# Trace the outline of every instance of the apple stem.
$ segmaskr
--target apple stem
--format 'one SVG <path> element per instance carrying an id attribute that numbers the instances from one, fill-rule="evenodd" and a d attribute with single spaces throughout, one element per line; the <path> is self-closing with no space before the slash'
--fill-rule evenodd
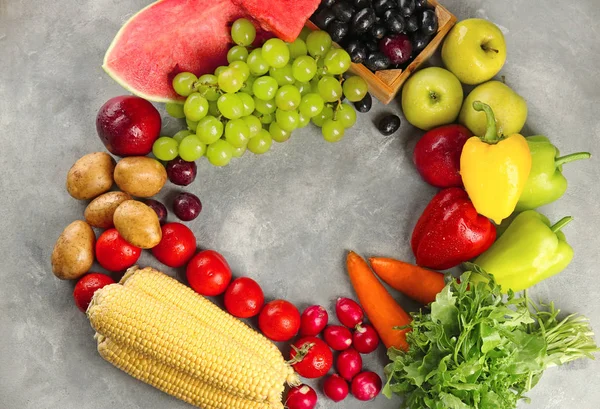
<path id="1" fill-rule="evenodd" d="M 499 53 L 499 50 L 497 49 L 491 48 L 485 45 L 482 45 L 481 47 L 484 51 L 488 52 L 486 51 L 492 51 L 496 53 Z"/>
<path id="2" fill-rule="evenodd" d="M 474 101 L 473 104 L 473 108 L 477 111 L 481 111 L 485 112 L 487 119 L 487 127 L 485 135 L 479 137 L 484 141 L 489 144 L 494 144 L 498 142 L 499 138 L 497 134 L 497 129 L 496 125 L 495 116 L 490 106 L 480 101 Z"/>

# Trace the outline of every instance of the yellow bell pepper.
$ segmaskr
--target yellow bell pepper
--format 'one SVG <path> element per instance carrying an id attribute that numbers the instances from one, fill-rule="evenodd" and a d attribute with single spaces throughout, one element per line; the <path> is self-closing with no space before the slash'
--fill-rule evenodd
<path id="1" fill-rule="evenodd" d="M 491 219 L 498 224 L 513 212 L 528 179 L 532 164 L 532 160 L 528 144 L 525 138 L 519 134 L 514 134 L 503 138 L 497 135 L 495 118 L 492 109 L 486 104 L 479 101 L 474 101 L 473 108 L 478 111 L 485 111 L 487 118 L 487 130 L 484 136 L 474 136 L 468 139 L 462 150 L 460 161 L 460 171 L 464 186 L 478 213 Z"/>

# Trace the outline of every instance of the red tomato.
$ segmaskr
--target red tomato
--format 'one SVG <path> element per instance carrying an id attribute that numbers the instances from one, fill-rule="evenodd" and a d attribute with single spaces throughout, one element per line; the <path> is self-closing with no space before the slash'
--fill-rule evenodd
<path id="1" fill-rule="evenodd" d="M 284 300 L 275 300 L 266 304 L 260 313 L 259 318 L 259 328 L 266 337 L 274 341 L 287 341 L 296 335 L 300 327 L 300 314 L 297 308 L 289 302 Z"/>
<path id="2" fill-rule="evenodd" d="M 239 318 L 248 318 L 257 315 L 260 311 L 264 303 L 264 295 L 262 290 L 258 283 L 250 278 L 244 277 L 236 279 L 230 284 L 225 293 L 224 300 L 225 307 L 229 313 Z"/>
<path id="3" fill-rule="evenodd" d="M 327 344 L 321 339 L 314 337 L 304 337 L 294 343 L 290 352 L 290 363 L 299 375 L 306 378 L 318 378 L 324 376 L 330 369 L 333 363 L 333 355 Z"/>
<path id="4" fill-rule="evenodd" d="M 107 230 L 101 234 L 96 243 L 95 249 L 96 253 L 96 259 L 101 266 L 107 270 L 115 272 L 124 270 L 134 265 L 141 255 L 141 249 L 128 243 L 114 228 Z"/>
<path id="5" fill-rule="evenodd" d="M 110 277 L 104 274 L 96 273 L 90 273 L 83 276 L 77 283 L 74 288 L 73 295 L 76 306 L 83 312 L 85 313 L 95 291 L 107 285 L 115 283 L 115 281 Z"/>
<path id="6" fill-rule="evenodd" d="M 186 274 L 188 282 L 193 289 L 201 295 L 210 296 L 220 295 L 225 291 L 231 280 L 232 274 L 229 265 L 223 256 L 217 252 L 212 250 L 204 250 L 196 254 L 187 265 Z"/>
<path id="7" fill-rule="evenodd" d="M 186 226 L 180 223 L 175 222 L 165 224 L 161 227 L 162 231 L 162 238 L 158 245 L 152 248 L 153 255 L 162 263 L 170 267 L 180 267 L 187 263 L 196 250 L 196 239 L 192 231 Z"/>

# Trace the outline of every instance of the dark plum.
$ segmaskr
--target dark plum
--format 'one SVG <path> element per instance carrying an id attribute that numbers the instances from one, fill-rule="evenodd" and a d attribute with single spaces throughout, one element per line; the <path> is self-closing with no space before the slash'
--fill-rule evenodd
<path id="1" fill-rule="evenodd" d="M 352 18 L 354 11 L 353 7 L 345 1 L 339 1 L 332 6 L 332 9 L 337 19 L 343 22 L 349 22 Z"/>
<path id="2" fill-rule="evenodd" d="M 410 17 L 415 12 L 416 8 L 415 0 L 399 0 L 398 3 L 398 7 L 401 13 L 404 17 Z"/>
<path id="3" fill-rule="evenodd" d="M 428 7 L 428 0 L 415 0 L 415 6 L 417 10 L 420 10 Z"/>
<path id="4" fill-rule="evenodd" d="M 167 174 L 170 181 L 175 184 L 181 186 L 186 186 L 190 184 L 195 180 L 197 172 L 197 167 L 195 162 L 188 162 L 178 157 L 178 158 L 172 160 L 167 163 L 166 168 Z"/>
<path id="5" fill-rule="evenodd" d="M 374 0 L 373 5 L 376 15 L 381 16 L 388 10 L 391 9 L 395 8 L 397 6 L 396 1 L 397 0 Z"/>
<path id="6" fill-rule="evenodd" d="M 406 21 L 401 15 L 399 11 L 395 10 L 387 10 L 384 16 L 384 20 L 389 32 L 394 33 L 400 33 L 404 31 L 406 26 Z"/>
<path id="7" fill-rule="evenodd" d="M 360 40 L 354 39 L 349 42 L 345 48 L 349 54 L 352 62 L 357 63 L 363 63 L 367 56 L 367 49 L 365 45 Z"/>
<path id="8" fill-rule="evenodd" d="M 372 98 L 369 92 L 359 101 L 353 103 L 355 107 L 358 112 L 365 113 L 369 112 L 372 106 Z"/>
<path id="9" fill-rule="evenodd" d="M 334 20 L 328 25 L 327 31 L 330 35 L 333 41 L 338 43 L 341 42 L 348 33 L 349 27 L 347 23 L 338 20 Z"/>
<path id="10" fill-rule="evenodd" d="M 386 26 L 379 22 L 377 22 L 371 27 L 370 34 L 376 39 L 380 39 L 384 37 L 386 35 L 387 31 Z"/>
<path id="11" fill-rule="evenodd" d="M 332 10 L 328 8 L 324 8 L 313 17 L 312 20 L 320 29 L 325 30 L 330 23 L 335 19 L 335 15 L 333 11 Z"/>
<path id="12" fill-rule="evenodd" d="M 154 199 L 147 199 L 143 202 L 152 209 L 157 214 L 159 221 L 161 225 L 165 223 L 166 223 L 168 213 L 167 210 L 166 206 L 160 202 Z"/>
<path id="13" fill-rule="evenodd" d="M 388 136 L 392 134 L 398 130 L 400 126 L 401 122 L 400 118 L 396 115 L 391 114 L 384 117 L 380 120 L 378 124 L 378 128 L 381 134 Z"/>
<path id="14" fill-rule="evenodd" d="M 202 209 L 202 205 L 200 199 L 195 195 L 187 192 L 183 192 L 178 194 L 175 198 L 173 202 L 173 210 L 175 214 L 180 220 L 185 221 L 190 221 L 194 219 L 198 216 Z"/>
<path id="15" fill-rule="evenodd" d="M 390 65 L 390 60 L 386 55 L 381 52 L 376 51 L 369 54 L 364 64 L 372 71 L 376 71 L 388 69 Z"/>
<path id="16" fill-rule="evenodd" d="M 415 32 L 420 28 L 419 25 L 419 20 L 418 16 L 415 14 L 406 19 L 406 31 L 409 32 Z"/>
<path id="17" fill-rule="evenodd" d="M 417 53 L 424 49 L 429 43 L 431 41 L 432 37 L 433 36 L 427 35 L 419 31 L 417 31 L 411 36 L 411 40 L 413 45 L 413 53 Z"/>
<path id="18" fill-rule="evenodd" d="M 370 8 L 365 8 L 360 10 L 353 16 L 351 25 L 353 29 L 356 33 L 364 33 L 374 24 L 376 20 L 376 16 L 374 10 Z"/>
<path id="19" fill-rule="evenodd" d="M 405 34 L 399 34 L 383 38 L 379 43 L 380 49 L 390 60 L 394 64 L 402 64 L 409 60 L 413 50 L 413 47 L 409 37 Z"/>
<path id="20" fill-rule="evenodd" d="M 372 7 L 372 0 L 354 0 L 353 3 L 354 8 L 358 10 L 368 7 Z"/>
<path id="21" fill-rule="evenodd" d="M 420 29 L 424 34 L 428 35 L 432 35 L 436 33 L 438 29 L 438 21 L 437 16 L 434 10 L 428 9 L 422 12 L 420 18 Z"/>

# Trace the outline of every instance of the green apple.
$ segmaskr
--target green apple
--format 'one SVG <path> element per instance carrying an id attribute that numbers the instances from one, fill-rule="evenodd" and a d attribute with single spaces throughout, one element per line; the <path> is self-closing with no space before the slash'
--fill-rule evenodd
<path id="1" fill-rule="evenodd" d="M 506 58 L 506 44 L 503 34 L 495 24 L 483 19 L 467 19 L 455 25 L 445 39 L 442 49 L 442 59 L 445 66 L 464 84 L 475 85 L 489 80 L 497 74 L 504 65 Z"/>
<path id="2" fill-rule="evenodd" d="M 527 105 L 524 99 L 505 84 L 499 81 L 489 81 L 474 88 L 465 100 L 459 116 L 459 122 L 469 128 L 474 135 L 481 136 L 485 134 L 487 127 L 487 119 L 484 112 L 475 111 L 472 106 L 474 101 L 480 101 L 490 106 L 495 114 L 498 134 L 508 136 L 520 132 L 526 122 L 527 114 Z"/>
<path id="3" fill-rule="evenodd" d="M 406 120 L 416 127 L 424 130 L 428 130 L 438 126 L 451 123 L 455 121 L 460 110 L 463 98 L 463 91 L 459 80 L 450 71 L 437 67 L 429 67 L 416 72 L 405 83 L 402 90 L 402 107 Z"/>

